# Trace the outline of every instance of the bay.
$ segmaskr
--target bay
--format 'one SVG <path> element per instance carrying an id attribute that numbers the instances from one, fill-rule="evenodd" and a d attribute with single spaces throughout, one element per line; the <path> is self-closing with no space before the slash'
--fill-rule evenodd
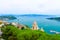
<path id="1" fill-rule="evenodd" d="M 50 30 L 54 30 L 60 32 L 60 22 L 59 21 L 51 20 L 45 19 L 48 17 L 36 16 L 15 16 L 18 18 L 14 20 L 10 20 L 7 22 L 17 22 L 21 24 L 27 25 L 31 28 L 32 28 L 33 22 L 36 21 L 39 28 L 43 27 L 45 31 L 45 32 L 50 33 L 51 33 Z M 53 33 L 52 32 L 52 34 L 53 34 Z"/>

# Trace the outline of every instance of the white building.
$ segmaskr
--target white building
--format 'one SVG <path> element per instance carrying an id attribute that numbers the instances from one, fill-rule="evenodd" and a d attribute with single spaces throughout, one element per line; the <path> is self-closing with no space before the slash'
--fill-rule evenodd
<path id="1" fill-rule="evenodd" d="M 44 32 L 44 28 L 43 30 L 42 26 L 40 30 L 43 32 Z"/>

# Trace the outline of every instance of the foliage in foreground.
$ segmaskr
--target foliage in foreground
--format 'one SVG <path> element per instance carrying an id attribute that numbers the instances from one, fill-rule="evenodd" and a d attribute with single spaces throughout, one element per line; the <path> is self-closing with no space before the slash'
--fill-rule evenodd
<path id="1" fill-rule="evenodd" d="M 6 40 L 60 40 L 60 36 L 55 34 L 55 35 L 46 34 L 45 32 L 41 32 L 40 30 L 32 30 L 28 29 L 30 30 L 26 29 L 21 30 L 11 25 L 7 25 L 7 26 L 2 28 L 3 33 L 2 37 Z"/>

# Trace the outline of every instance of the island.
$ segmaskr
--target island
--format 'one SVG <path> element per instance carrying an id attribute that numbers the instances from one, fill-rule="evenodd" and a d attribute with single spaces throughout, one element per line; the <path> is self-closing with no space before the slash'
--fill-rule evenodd
<path id="1" fill-rule="evenodd" d="M 3 16 L 0 16 L 0 20 L 11 20 L 18 19 L 14 16 L 10 16 L 12 15 L 8 16 L 9 15 L 5 16 L 7 15 Z"/>
<path id="2" fill-rule="evenodd" d="M 52 20 L 60 21 L 60 17 L 55 17 L 51 18 L 47 18 L 47 19 Z"/>

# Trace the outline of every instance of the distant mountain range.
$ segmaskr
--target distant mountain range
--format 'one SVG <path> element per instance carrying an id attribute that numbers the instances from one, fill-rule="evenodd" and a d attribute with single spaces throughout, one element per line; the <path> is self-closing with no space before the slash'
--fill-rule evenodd
<path id="1" fill-rule="evenodd" d="M 19 16 L 48 16 L 50 15 L 46 15 L 34 14 L 24 14 Z"/>
<path id="2" fill-rule="evenodd" d="M 49 15 L 37 14 L 18 14 L 20 15 L 16 14 L 18 15 L 14 14 L 6 14 L 8 15 L 4 14 L 3 16 L 55 16 L 53 15 Z M 2 16 L 1 14 L 0 16 Z"/>
<path id="3" fill-rule="evenodd" d="M 15 15 L 18 16 L 29 16 L 27 17 L 35 16 L 46 17 L 55 17 L 55 15 L 49 15 L 37 14 L 23 14 L 21 15 Z"/>
<path id="4" fill-rule="evenodd" d="M 60 17 L 56 18 L 53 18 L 57 16 L 52 15 L 47 15 L 35 14 L 23 14 L 21 15 L 0 15 L 0 20 L 9 20 L 18 19 L 14 16 L 27 16 L 31 17 L 32 16 L 36 16 L 47 17 L 47 19 L 54 20 L 60 20 Z"/>

